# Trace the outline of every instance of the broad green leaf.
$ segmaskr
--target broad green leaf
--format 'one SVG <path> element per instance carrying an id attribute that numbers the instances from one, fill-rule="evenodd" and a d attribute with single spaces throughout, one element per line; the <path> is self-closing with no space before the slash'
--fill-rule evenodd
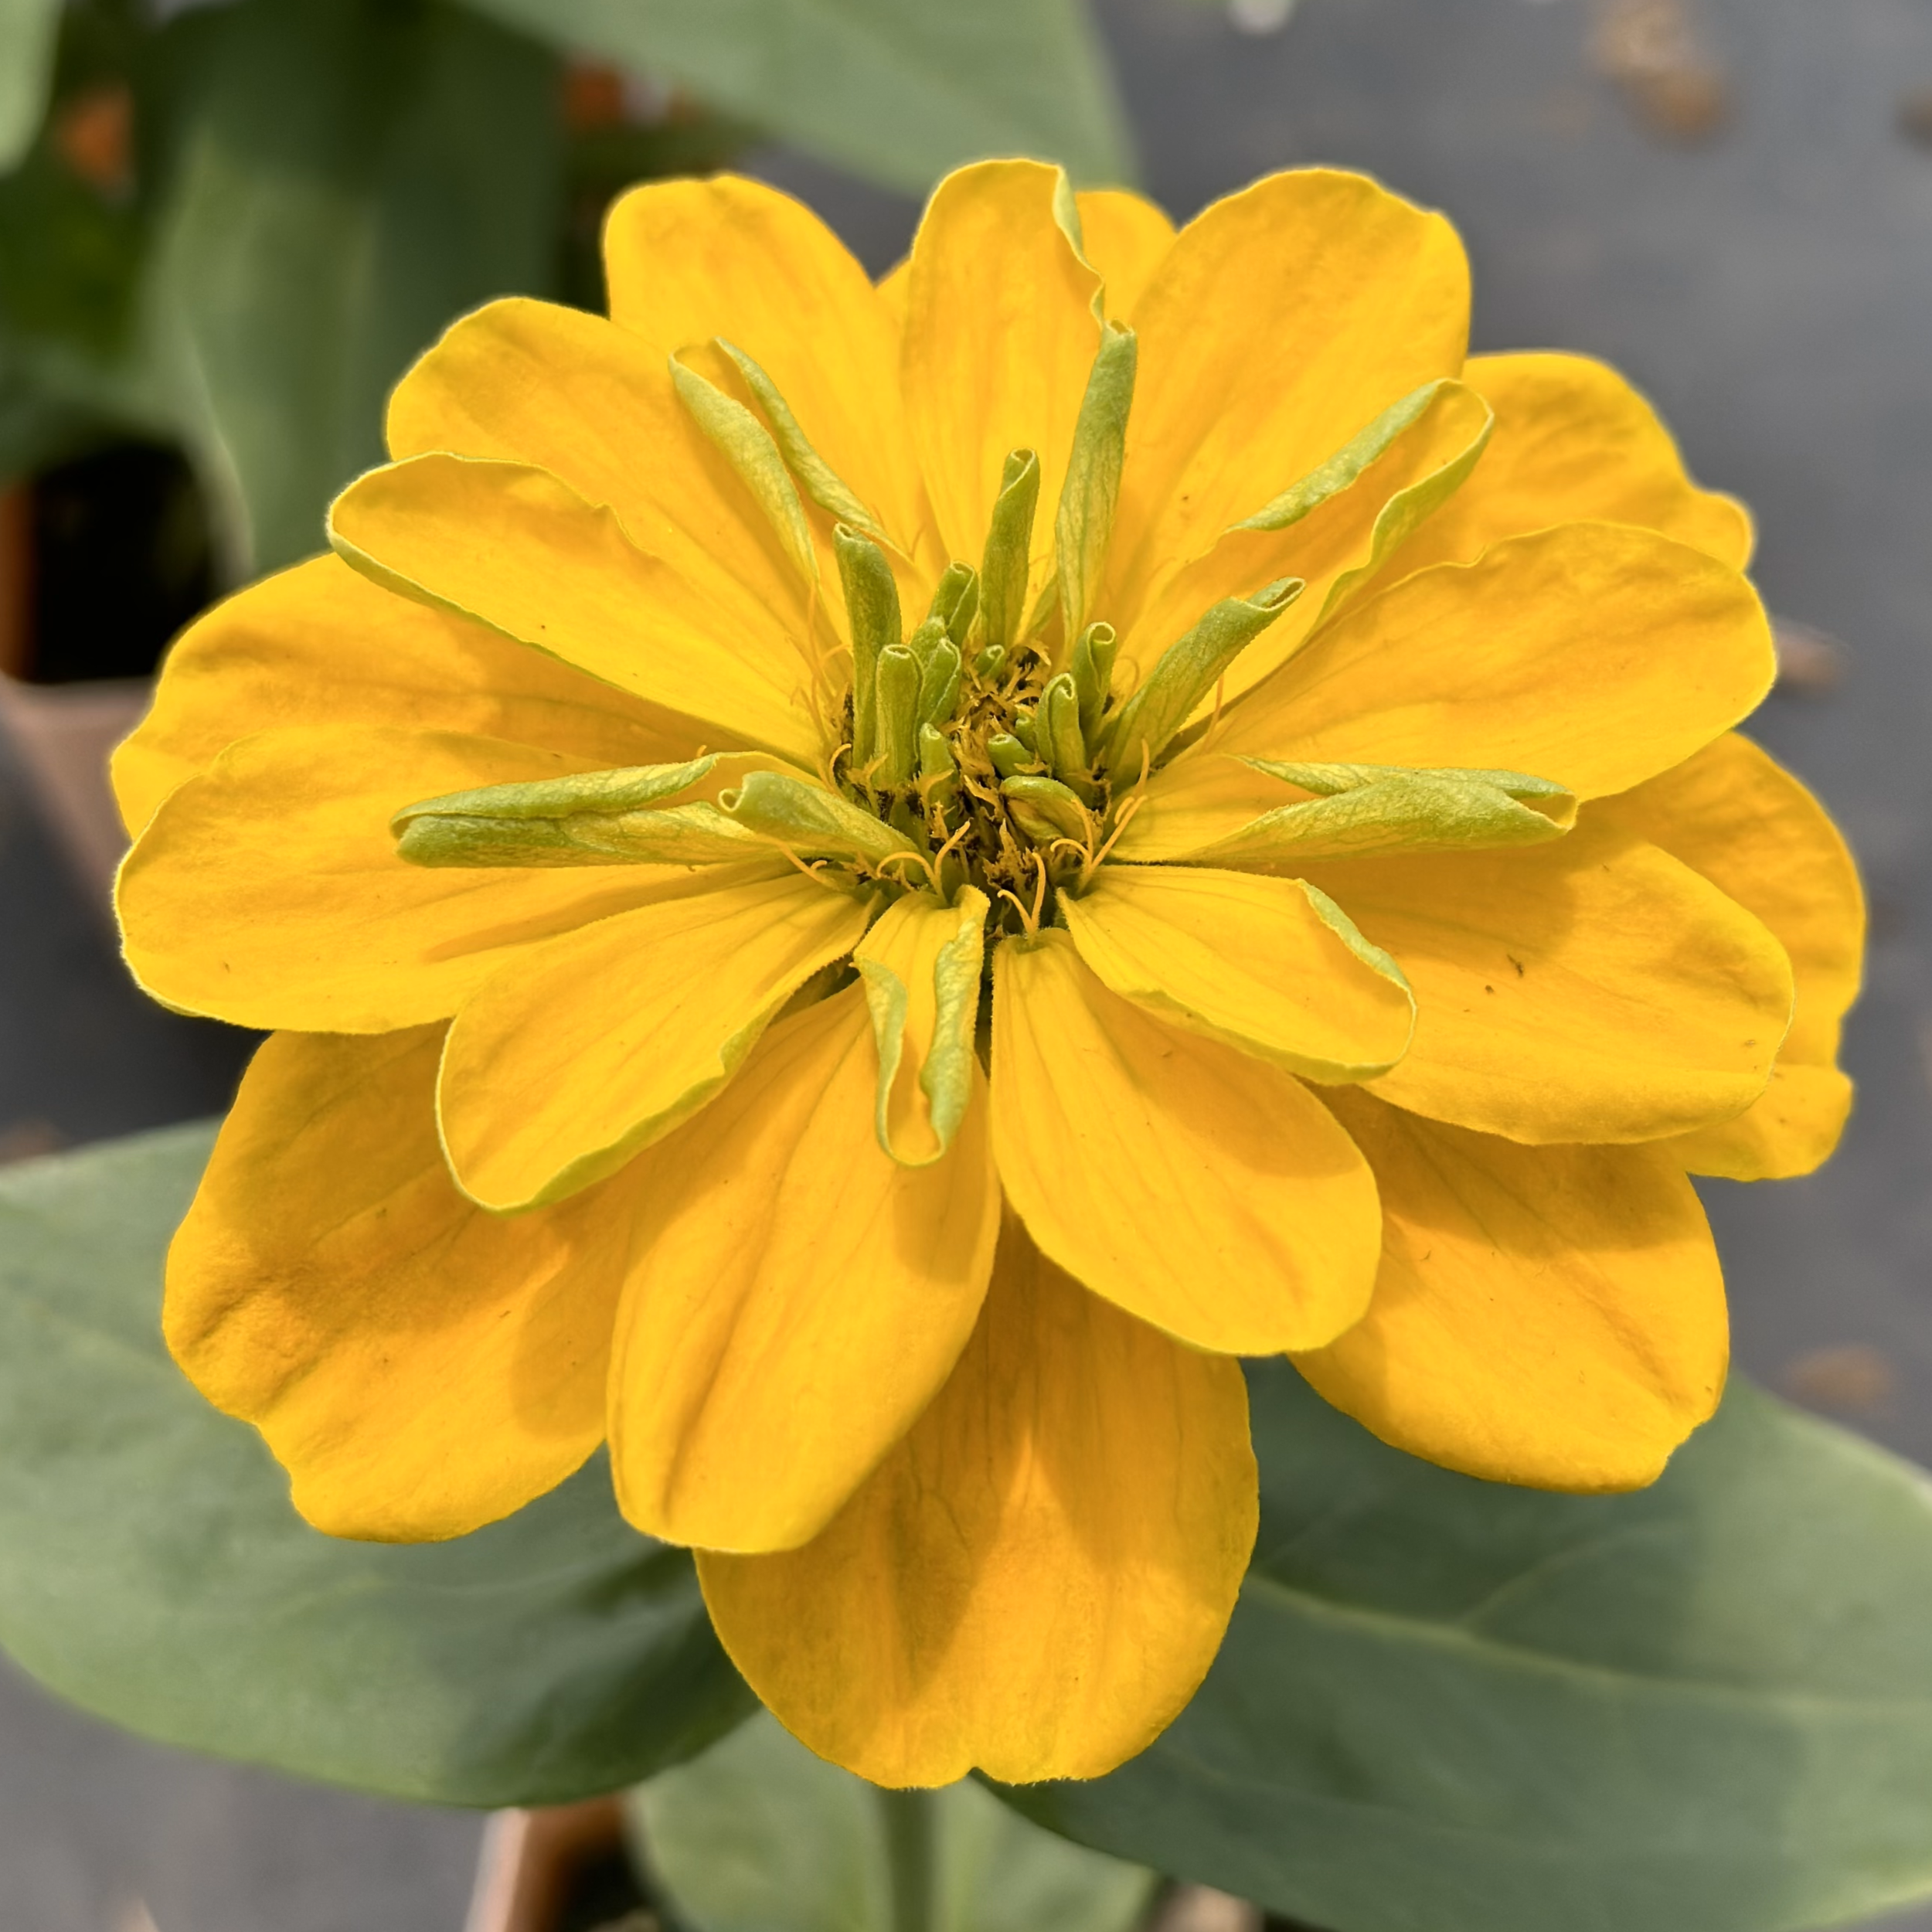
<path id="1" fill-rule="evenodd" d="M 183 131 L 159 220 L 151 298 L 155 345 L 205 471 L 225 504 L 238 569 L 273 567 L 321 549 L 325 505 L 350 478 L 380 460 L 383 404 L 395 380 L 454 315 L 494 295 L 547 292 L 556 274 L 562 200 L 559 77 L 553 54 L 439 0 L 403 9 L 364 0 L 240 0 L 199 22 L 180 97 Z"/>
<path id="2" fill-rule="evenodd" d="M 1061 162 L 1087 182 L 1123 179 L 1131 171 L 1122 115 L 1083 0 L 476 0 L 498 18 L 573 49 L 672 77 L 709 103 L 760 123 L 794 145 L 889 185 L 918 192 L 951 167 L 987 155 L 1026 154 Z"/>
<path id="3" fill-rule="evenodd" d="M 645 1861 L 687 1932 L 898 1932 L 907 1926 L 951 1932 L 1125 1932 L 1142 1917 L 1155 1879 L 1147 1870 L 1074 1847 L 1026 1823 L 970 1781 L 931 1792 L 884 1792 L 814 1755 L 763 1714 L 692 1762 L 655 1777 L 631 1795 L 631 1815 Z"/>
<path id="4" fill-rule="evenodd" d="M 196 1124 L 0 1171 L 0 1645 L 50 1688 L 100 1716 L 164 1741 L 376 1792 L 447 1804 L 495 1805 L 562 1801 L 630 1783 L 702 1747 L 753 1706 L 712 1636 L 688 1556 L 633 1532 L 617 1517 L 601 1462 L 509 1521 L 449 1543 L 407 1547 L 336 1541 L 311 1531 L 293 1514 L 284 1478 L 252 1430 L 206 1406 L 165 1355 L 157 1329 L 162 1254 L 202 1171 L 213 1129 Z"/>
<path id="5" fill-rule="evenodd" d="M 1919 1471 L 1735 1382 L 1718 1419 L 1690 1440 L 1653 1488 L 1624 1497 L 1572 1498 L 1481 1484 L 1391 1451 L 1318 1400 L 1283 1363 L 1250 1370 L 1264 1512 L 1254 1563 L 1222 1653 L 1193 1704 L 1148 1752 L 1105 1780 L 1006 1793 L 1026 1812 L 1087 1843 L 1138 1857 L 1337 1932 L 1778 1932 L 1856 1918 L 1932 1893 L 1932 1491 Z"/>
<path id="6" fill-rule="evenodd" d="M 24 158 L 39 127 L 47 105 L 62 0 L 0 0 L 0 173 L 15 167 Z"/>

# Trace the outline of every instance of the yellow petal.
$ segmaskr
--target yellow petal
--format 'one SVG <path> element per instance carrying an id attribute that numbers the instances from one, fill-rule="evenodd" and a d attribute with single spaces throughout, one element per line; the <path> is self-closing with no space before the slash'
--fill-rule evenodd
<path id="1" fill-rule="evenodd" d="M 451 1185 L 434 1130 L 433 1094 L 440 1029 L 423 1028 L 369 1039 L 284 1034 L 268 1040 L 250 1064 L 199 1190 L 168 1254 L 164 1325 L 175 1359 L 211 1402 L 256 1425 L 292 1476 L 294 1506 L 316 1527 L 337 1536 L 403 1542 L 450 1538 L 505 1515 L 563 1481 L 600 1440 L 611 1327 L 629 1230 L 621 1199 L 600 1191 L 557 1210 L 504 1223 L 474 1207 Z"/>
<path id="2" fill-rule="evenodd" d="M 703 596 L 733 611 L 746 597 L 804 633 L 805 587 L 739 478 L 676 398 L 665 353 L 604 318 L 553 304 L 514 297 L 491 303 L 455 323 L 403 379 L 389 405 L 386 440 L 398 461 L 437 452 L 543 468 L 590 504 L 609 506 L 634 543 L 667 563 Z"/>
<path id="3" fill-rule="evenodd" d="M 902 371 L 907 418 L 939 533 L 948 556 L 978 563 L 1008 453 L 1023 447 L 1036 451 L 1040 464 L 1039 511 L 1034 526 L 1035 595 L 1049 575 L 1054 518 L 1077 418 L 1100 336 L 1093 302 L 1100 282 L 1055 217 L 1064 178 L 1058 169 L 1030 161 L 989 162 L 955 171 L 935 191 L 916 236 L 910 264 Z"/>
<path id="4" fill-rule="evenodd" d="M 1203 554 L 1226 530 L 1326 459 L 1386 407 L 1425 382 L 1459 374 L 1465 355 L 1469 274 L 1460 241 L 1444 218 L 1413 207 L 1361 175 L 1313 168 L 1276 175 L 1212 206 L 1182 230 L 1128 318 L 1139 334 L 1140 376 L 1116 520 L 1108 611 L 1132 607 L 1134 584 L 1156 563 Z"/>
<path id="5" fill-rule="evenodd" d="M 1110 989 L 1168 1021 L 1318 1080 L 1355 1080 L 1385 1071 L 1403 1056 L 1413 1026 L 1414 1002 L 1390 961 L 1371 954 L 1330 903 L 1311 894 L 1302 882 L 1202 868 L 1103 866 L 1086 893 L 1061 899 L 1062 911 L 1082 959 Z"/>
<path id="6" fill-rule="evenodd" d="M 1794 1178 L 1813 1172 L 1835 1152 L 1852 1107 L 1853 1090 L 1850 1080 L 1835 1066 L 1790 1063 L 1780 1058 L 1764 1095 L 1737 1117 L 1669 1141 L 1668 1150 L 1692 1173 L 1747 1181 Z"/>
<path id="7" fill-rule="evenodd" d="M 944 1154 L 963 1117 L 976 1075 L 975 1046 L 984 961 L 984 921 L 989 901 L 978 889 L 965 886 L 950 906 L 929 893 L 908 893 L 886 910 L 856 950 L 854 962 L 862 978 L 879 1060 L 876 1126 L 880 1148 L 907 1165 L 925 1165 Z"/>
<path id="8" fill-rule="evenodd" d="M 404 717 L 417 726 L 498 738 L 563 752 L 605 767 L 680 761 L 693 756 L 699 743 L 689 723 L 490 630 L 387 592 L 326 554 L 260 581 L 228 598 L 195 622 L 168 651 L 149 714 L 114 755 L 116 794 L 130 834 L 138 834 L 170 791 L 207 768 L 225 746 L 258 731 L 305 726 L 389 723 Z"/>
<path id="9" fill-rule="evenodd" d="M 1257 1526 L 1257 1485 L 1243 1381 L 1236 1363 L 1188 1350 L 1080 1291 L 1009 1225 L 980 1323 L 947 1386 L 906 1437 L 821 1535 L 800 1550 L 760 1556 L 699 1553 L 699 1572 L 715 1625 L 733 1661 L 779 1719 L 818 1753 L 886 1787 L 944 1785 L 975 1767 L 1011 1783 L 1100 1776 L 1148 1746 L 1187 1703 L 1216 1652 L 1247 1563 Z"/>
<path id="10" fill-rule="evenodd" d="M 1480 464 L 1492 423 L 1484 399 L 1460 383 L 1437 383 L 1416 416 L 1357 476 L 1298 519 L 1273 529 L 1234 526 L 1223 531 L 1206 554 L 1151 577 L 1144 602 L 1109 614 L 1121 630 L 1123 659 L 1146 667 L 1215 603 L 1284 577 L 1300 578 L 1308 587 L 1291 607 L 1235 660 L 1223 682 L 1220 699 L 1230 702 L 1293 655 L 1345 599 L 1365 582 L 1415 526 L 1456 493 Z M 1279 521 L 1265 514 L 1280 495 L 1314 478 L 1298 475 L 1278 478 L 1267 498 L 1256 498 L 1244 521 Z"/>
<path id="11" fill-rule="evenodd" d="M 515 1212 L 562 1199 L 611 1172 L 704 1105 L 736 1071 L 773 1015 L 805 978 L 849 951 L 866 930 L 866 902 L 784 867 L 782 861 L 695 877 L 687 890 L 567 932 L 510 961 L 466 998 L 449 1031 L 437 1098 L 444 1141 L 458 1183 L 474 1200 L 498 1212 Z"/>
<path id="12" fill-rule="evenodd" d="M 898 382 L 899 335 L 893 318 L 855 257 L 816 216 L 793 198 L 759 182 L 726 175 L 645 183 L 619 198 L 605 219 L 604 250 L 612 320 L 666 356 L 719 336 L 748 353 L 770 376 L 819 454 L 879 518 L 902 548 L 910 548 L 924 519 L 918 476 L 910 457 Z"/>
<path id="13" fill-rule="evenodd" d="M 380 1032 L 447 1016 L 515 950 L 641 903 L 670 880 L 674 890 L 692 876 L 682 867 L 629 866 L 566 870 L 422 869 L 399 858 L 389 828 L 390 815 L 414 800 L 492 784 L 529 781 L 588 769 L 587 761 L 480 736 L 361 726 L 327 726 L 266 732 L 239 742 L 166 799 L 124 862 L 116 891 L 127 959 L 141 985 L 166 1005 L 247 1026 L 312 1032 Z"/>
<path id="14" fill-rule="evenodd" d="M 790 1548 L 814 1537 L 927 1406 L 971 1333 L 991 1270 L 1001 1210 L 982 1102 L 970 1110 L 948 1156 L 917 1170 L 896 1163 L 877 1146 L 871 1121 L 876 1063 L 863 996 L 850 988 L 774 1026 L 731 1087 L 697 1119 L 639 1158 L 633 1170 L 644 1203 L 631 1278 L 620 1314 L 610 1396 L 613 1461 L 620 1503 L 633 1524 L 672 1540 L 743 1551 Z"/>
<path id="15" fill-rule="evenodd" d="M 1677 1445 L 1715 1411 L 1726 1376 L 1728 1332 L 1721 1271 L 1696 1193 L 1665 1148 L 1576 1146 L 1532 1148 L 1418 1119 L 1352 1090 L 1329 1097 L 1375 1169 L 1383 1207 L 1383 1258 L 1372 1304 L 1363 1320 L 1326 1349 L 1296 1358 L 1298 1367 L 1322 1396 L 1397 1448 L 1485 1479 L 1576 1492 L 1628 1490 L 1653 1481 Z"/>
<path id="16" fill-rule="evenodd" d="M 514 464 L 430 454 L 369 473 L 338 498 L 330 512 L 331 543 L 353 566 L 389 589 L 483 624 L 655 704 L 703 721 L 713 730 L 810 765 L 816 760 L 822 730 L 809 709 L 803 631 L 788 632 L 780 617 L 746 593 L 725 597 L 637 548 L 611 510 L 594 506 L 546 471 Z"/>
<path id="17" fill-rule="evenodd" d="M 1050 930 L 1035 940 L 1003 942 L 996 951 L 992 1073 L 994 1146 L 1008 1196 L 1044 1252 L 1097 1293 L 1189 1343 L 1236 1354 L 1320 1346 L 1360 1316 L 1372 1288 L 1379 1235 L 1373 1182 L 1366 1164 L 1332 1117 L 1292 1075 L 1219 1042 L 1171 1027 L 1109 991 L 1082 961 L 1069 935 Z"/>
<path id="18" fill-rule="evenodd" d="M 903 343 L 910 283 L 910 257 L 903 259 L 877 281 L 875 290 Z"/>
<path id="19" fill-rule="evenodd" d="M 1471 562 L 1495 542 L 1565 522 L 1607 522 L 1640 525 L 1699 549 L 1736 570 L 1746 567 L 1753 546 L 1750 516 L 1734 498 L 1698 488 L 1689 478 L 1675 444 L 1650 403 L 1619 372 L 1590 357 L 1563 353 L 1519 353 L 1471 357 L 1462 375 L 1496 412 L 1496 427 L 1488 450 L 1468 483 L 1397 555 L 1390 573 L 1404 574 L 1438 562 Z"/>
<path id="20" fill-rule="evenodd" d="M 1784 947 L 1794 969 L 1797 1001 L 1770 1090 L 1746 1114 L 1679 1144 L 1679 1151 L 1693 1170 L 1741 1179 L 1784 1177 L 1810 1172 L 1830 1155 L 1849 1109 L 1850 1084 L 1834 1070 L 1842 1020 L 1860 988 L 1866 920 L 1864 900 L 1852 855 L 1827 815 L 1803 785 L 1750 740 L 1730 733 L 1659 777 L 1593 807 L 1590 815 L 1657 845 L 1701 873 L 1764 922 Z"/>
<path id="21" fill-rule="evenodd" d="M 1651 532 L 1604 524 L 1572 524 L 1496 546 L 1474 566 L 1443 566 L 1406 579 L 1337 621 L 1226 715 L 1216 750 L 1294 760 L 1509 770 L 1536 774 L 1586 798 L 1621 791 L 1681 761 L 1750 711 L 1767 692 L 1774 670 L 1767 620 L 1747 580 L 1702 553 Z"/>
<path id="22" fill-rule="evenodd" d="M 1106 314 L 1114 320 L 1127 321 L 1146 286 L 1172 247 L 1176 230 L 1165 212 L 1145 197 L 1127 190 L 1110 189 L 1081 191 L 1075 197 L 1081 230 L 1081 252 L 1103 278 Z"/>
<path id="23" fill-rule="evenodd" d="M 1736 1115 L 1762 1094 L 1791 1008 L 1791 971 L 1781 947 L 1759 921 L 1667 853 L 1607 828 L 1583 825 L 1558 842 L 1498 852 L 1373 859 L 1305 869 L 1373 941 L 1392 954 L 1413 987 L 1418 1015 L 1410 1053 L 1372 1088 L 1382 1097 L 1424 1115 L 1524 1142 L 1650 1141 Z"/>

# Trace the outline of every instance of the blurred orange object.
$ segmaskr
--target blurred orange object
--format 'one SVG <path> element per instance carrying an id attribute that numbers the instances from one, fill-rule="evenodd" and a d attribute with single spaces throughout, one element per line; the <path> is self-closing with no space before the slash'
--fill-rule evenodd
<path id="1" fill-rule="evenodd" d="M 133 105 L 131 90 L 124 83 L 117 83 L 83 90 L 56 110 L 52 124 L 52 139 L 56 152 L 74 173 L 104 193 L 117 196 L 130 191 L 133 185 Z"/>

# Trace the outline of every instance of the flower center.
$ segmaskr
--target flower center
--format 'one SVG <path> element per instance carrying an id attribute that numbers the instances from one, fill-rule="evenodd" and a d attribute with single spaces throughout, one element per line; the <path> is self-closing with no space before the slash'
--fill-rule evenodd
<path id="1" fill-rule="evenodd" d="M 919 757 L 909 778 L 858 767 L 849 748 L 842 753 L 835 770 L 845 794 L 914 841 L 930 854 L 934 885 L 949 900 L 963 883 L 975 886 L 992 902 L 995 930 L 1015 931 L 1052 920 L 1056 896 L 1093 866 L 1109 827 L 1114 787 L 1097 771 L 1083 732 L 1056 747 L 1053 735 L 1068 679 L 1055 678 L 1046 654 L 1028 645 L 1013 652 L 982 648 L 962 672 L 951 713 L 921 728 Z M 1104 713 L 1105 689 L 1095 686 L 1087 709 L 1097 720 Z M 849 700 L 845 734 L 851 745 L 858 705 Z"/>

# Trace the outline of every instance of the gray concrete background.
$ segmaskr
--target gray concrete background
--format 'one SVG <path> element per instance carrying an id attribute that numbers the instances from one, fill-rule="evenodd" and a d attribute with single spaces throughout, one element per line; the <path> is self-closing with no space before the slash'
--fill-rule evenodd
<path id="1" fill-rule="evenodd" d="M 1874 904 L 1871 980 L 1846 1046 L 1861 1099 L 1842 1154 L 1821 1175 L 1781 1186 L 1708 1191 L 1731 1282 L 1739 1361 L 1751 1372 L 1925 1462 L 1932 1453 L 1932 153 L 1900 131 L 1908 96 L 1932 86 L 1932 0 L 1684 0 L 1730 104 L 1723 124 L 1694 145 L 1651 129 L 1591 59 L 1594 0 L 1308 0 L 1282 32 L 1246 36 L 1206 0 L 1100 0 L 1154 193 L 1180 216 L 1270 168 L 1318 160 L 1360 166 L 1455 217 L 1475 259 L 1478 345 L 1579 347 L 1615 360 L 1659 401 L 1700 477 L 1748 499 L 1760 519 L 1759 577 L 1775 610 L 1845 641 L 1847 675 L 1833 692 L 1774 699 L 1758 733 L 1821 792 L 1859 850 Z M 0 1667 L 0 1932 L 454 1932 L 461 1922 L 477 1821 L 319 1791 L 143 1746 L 70 1713 Z M 0 1151 L 131 1131 L 218 1107 L 237 1063 L 232 1041 L 148 1008 L 131 991 L 0 761 Z M 787 156 L 760 165 L 817 202 L 879 268 L 903 250 L 914 209 Z M 1886 1921 L 1897 1932 L 1932 1932 L 1931 1910 Z"/>

